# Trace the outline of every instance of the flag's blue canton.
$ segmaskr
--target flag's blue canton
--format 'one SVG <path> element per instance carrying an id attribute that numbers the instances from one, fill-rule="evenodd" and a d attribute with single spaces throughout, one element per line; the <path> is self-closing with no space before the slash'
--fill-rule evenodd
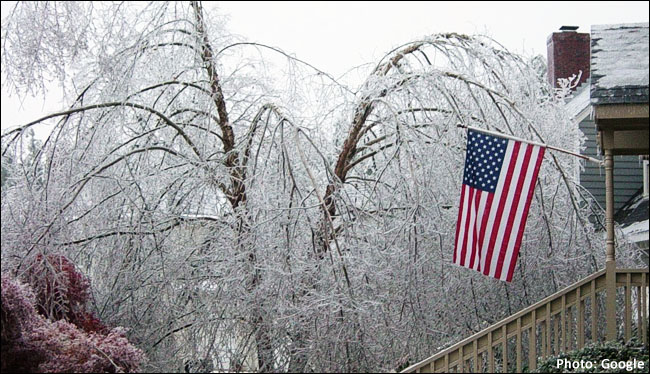
<path id="1" fill-rule="evenodd" d="M 507 139 L 502 138 L 479 133 L 469 130 L 463 184 L 491 193 L 495 191 L 504 158 L 507 145 Z"/>

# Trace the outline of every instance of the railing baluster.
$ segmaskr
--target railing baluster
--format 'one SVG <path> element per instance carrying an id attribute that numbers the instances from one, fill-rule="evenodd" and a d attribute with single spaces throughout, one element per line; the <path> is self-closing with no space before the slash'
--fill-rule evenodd
<path id="1" fill-rule="evenodd" d="M 551 314 L 550 302 L 546 304 L 546 316 L 545 329 L 546 333 L 545 338 L 546 336 L 545 343 L 545 357 L 549 356 L 552 354 L 551 349 L 552 348 L 551 343 L 551 318 L 550 314 Z"/>
<path id="2" fill-rule="evenodd" d="M 521 321 L 521 317 L 517 319 L 516 346 L 516 371 L 519 373 L 523 372 L 522 371 L 522 340 Z"/>
<path id="3" fill-rule="evenodd" d="M 456 372 L 463 373 L 464 373 L 464 362 L 465 364 L 464 358 L 464 354 L 463 345 L 461 345 L 458 350 L 458 357 L 457 364 L 458 362 L 457 368 L 458 366 L 458 371 Z"/>
<path id="4" fill-rule="evenodd" d="M 562 308 L 560 311 L 560 323 L 562 326 L 562 344 L 561 349 L 559 349 L 557 353 L 560 353 L 560 351 L 564 352 L 566 349 L 566 311 L 565 313 L 566 305 L 566 294 L 562 296 Z M 558 334 L 557 330 L 555 333 Z"/>
<path id="5" fill-rule="evenodd" d="M 640 291 L 641 295 L 641 320 L 642 340 L 644 344 L 648 345 L 648 331 L 647 333 L 648 326 L 647 311 L 648 307 L 647 292 L 647 285 L 648 279 L 646 273 L 642 273 L 642 280 L 641 284 L 642 284 Z"/>
<path id="6" fill-rule="evenodd" d="M 598 341 L 597 320 L 597 300 L 595 288 L 595 280 L 591 280 L 591 293 L 590 291 L 591 298 L 591 326 L 592 332 L 591 330 L 592 343 L 596 343 Z"/>
<path id="7" fill-rule="evenodd" d="M 627 273 L 626 279 L 625 290 L 625 304 L 624 323 L 624 327 L 625 341 L 629 341 L 631 337 L 631 308 L 632 304 L 631 299 L 631 273 Z"/>
<path id="8" fill-rule="evenodd" d="M 488 332 L 488 360 L 488 370 L 490 373 L 494 373 L 494 362 L 493 349 L 492 344 L 493 346 L 492 337 L 492 331 Z"/>
<path id="9" fill-rule="evenodd" d="M 632 289 L 636 289 L 636 315 L 632 317 L 636 319 L 637 333 L 636 338 L 640 341 L 642 341 L 642 323 L 641 314 L 642 310 L 641 301 L 641 295 L 643 289 L 645 289 L 641 286 L 638 286 L 634 285 Z"/>
<path id="10" fill-rule="evenodd" d="M 585 304 L 581 294 L 581 287 L 578 287 L 576 291 L 577 291 L 577 326 L 578 330 L 577 331 L 577 349 L 582 349 L 584 346 L 584 337 L 585 333 L 584 328 L 585 308 Z"/>
<path id="11" fill-rule="evenodd" d="M 537 348 L 536 339 L 537 335 L 536 318 L 536 310 L 532 310 L 531 315 L 531 325 L 529 335 L 529 368 L 534 371 L 537 367 L 536 365 L 537 363 Z"/>
<path id="12" fill-rule="evenodd" d="M 556 314 L 554 319 L 553 320 L 554 345 L 554 350 L 552 354 L 558 354 L 560 351 L 560 332 L 559 334 L 560 328 L 560 320 Z"/>
<path id="13" fill-rule="evenodd" d="M 508 341 L 507 336 L 507 326 L 505 323 L 502 327 L 502 362 L 503 368 L 502 372 L 505 373 L 509 372 L 508 371 L 508 365 L 507 344 Z"/>
<path id="14" fill-rule="evenodd" d="M 547 321 L 544 320 L 540 321 L 540 353 L 542 358 L 545 358 L 547 354 L 546 351 L 546 322 Z"/>
<path id="15" fill-rule="evenodd" d="M 571 306 L 567 309 L 567 327 L 566 336 L 568 336 L 568 340 L 566 342 L 565 347 L 565 351 L 570 351 L 572 350 L 573 342 L 573 320 L 574 322 L 573 313 L 574 315 L 573 310 Z"/>
<path id="16" fill-rule="evenodd" d="M 474 340 L 473 345 L 473 362 L 474 360 L 473 371 L 476 372 L 482 372 L 477 368 L 479 367 L 478 362 L 478 340 Z"/>

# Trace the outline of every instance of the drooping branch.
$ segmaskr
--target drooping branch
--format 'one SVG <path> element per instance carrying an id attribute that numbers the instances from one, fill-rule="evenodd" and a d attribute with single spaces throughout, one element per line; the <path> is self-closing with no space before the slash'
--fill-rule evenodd
<path id="1" fill-rule="evenodd" d="M 226 104 L 218 74 L 213 59 L 213 54 L 211 45 L 206 32 L 201 5 L 197 1 L 191 2 L 196 19 L 196 24 L 198 36 L 201 44 L 201 57 L 208 75 L 211 93 L 211 96 L 217 109 L 219 119 L 218 123 L 221 129 L 222 133 L 224 152 L 227 154 L 233 150 L 235 146 L 235 136 L 232 127 L 230 123 Z M 231 167 L 235 165 L 237 156 L 233 155 L 234 158 L 227 160 L 227 166 Z"/>
<path id="2" fill-rule="evenodd" d="M 328 73 L 303 60 L 291 55 L 290 55 L 278 48 L 267 45 L 261 43 L 249 42 L 239 42 L 228 45 L 217 52 L 216 56 L 231 48 L 239 46 L 251 46 L 265 48 L 271 50 L 280 54 L 294 61 L 296 61 L 312 69 L 317 72 L 317 73 L 326 77 L 339 87 L 351 94 L 355 93 L 346 86 L 342 84 Z"/>
<path id="3" fill-rule="evenodd" d="M 327 211 L 325 216 L 334 217 L 336 214 L 336 206 L 333 198 L 340 184 L 345 183 L 346 177 L 351 168 L 350 166 L 357 152 L 357 147 L 369 117 L 372 113 L 374 108 L 374 101 L 387 95 L 391 91 L 386 88 L 379 92 L 376 96 L 365 96 L 359 103 L 354 110 L 354 114 L 351 126 L 347 136 L 339 153 L 334 170 L 334 179 L 327 185 L 323 199 Z M 424 44 L 420 43 L 416 43 L 401 50 L 386 62 L 377 66 L 370 77 L 382 77 L 387 75 L 405 56 L 418 50 Z M 395 85 L 400 86 L 407 82 L 408 78 Z M 323 246 L 321 250 L 326 250 L 327 246 Z"/>
<path id="4" fill-rule="evenodd" d="M 196 155 L 202 160 L 202 156 L 195 144 L 185 132 L 174 122 L 162 113 L 154 109 L 147 106 L 135 103 L 123 102 L 109 102 L 107 103 L 97 104 L 74 108 L 64 111 L 51 114 L 30 122 L 27 124 L 14 129 L 2 135 L 3 139 L 13 136 L 8 142 L 9 145 L 14 141 L 27 129 L 37 124 L 52 118 L 69 115 L 90 110 L 114 107 L 129 107 L 147 111 L 155 115 L 165 122 L 164 123 L 176 130 L 179 134 L 191 148 Z M 3 156 L 9 148 L 8 146 L 2 152 Z"/>

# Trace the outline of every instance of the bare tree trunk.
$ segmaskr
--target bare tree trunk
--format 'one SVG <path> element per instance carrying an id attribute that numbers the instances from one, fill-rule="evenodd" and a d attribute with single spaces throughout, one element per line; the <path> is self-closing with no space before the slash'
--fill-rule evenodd
<path id="1" fill-rule="evenodd" d="M 252 294 L 262 281 L 261 276 L 256 266 L 257 258 L 254 247 L 250 247 L 246 240 L 250 233 L 246 208 L 247 195 L 245 186 L 246 180 L 245 165 L 240 165 L 246 162 L 246 154 L 241 160 L 235 147 L 236 140 L 234 132 L 228 118 L 228 111 L 217 72 L 213 60 L 213 50 L 209 42 L 205 28 L 202 9 L 200 3 L 195 1 L 192 3 L 197 23 L 197 31 L 201 40 L 201 56 L 208 74 L 211 92 L 218 114 L 218 124 L 220 128 L 223 145 L 223 150 L 226 156 L 225 165 L 230 174 L 230 187 L 221 186 L 229 201 L 235 214 L 239 216 L 238 240 L 240 250 L 248 253 L 250 280 L 246 287 L 247 293 Z M 249 317 L 250 322 L 255 332 L 255 341 L 257 352 L 258 372 L 268 372 L 274 370 L 274 359 L 272 341 L 267 319 L 262 304 L 254 306 Z M 254 132 L 255 122 L 251 126 Z"/>

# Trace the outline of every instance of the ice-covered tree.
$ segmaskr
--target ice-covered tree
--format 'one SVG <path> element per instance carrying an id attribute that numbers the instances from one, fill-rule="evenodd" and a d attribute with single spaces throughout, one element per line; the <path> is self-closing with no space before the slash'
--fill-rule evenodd
<path id="1" fill-rule="evenodd" d="M 543 164 L 514 281 L 508 285 L 450 265 L 463 164 L 465 136 L 456 124 L 472 125 L 577 150 L 581 134 L 564 112 L 562 103 L 534 65 L 485 37 L 471 37 L 452 33 L 434 35 L 396 47 L 367 72 L 368 79 L 358 88 L 349 88 L 313 66 L 274 47 L 240 41 L 227 33 L 218 15 L 207 13 L 200 3 L 20 3 L 3 22 L 3 80 L 20 92 L 37 91 L 44 80 L 58 77 L 71 98 L 66 109 L 19 126 L 2 134 L 2 156 L 19 160 L 24 151 L 24 133 L 35 126 L 49 126 L 51 132 L 29 167 L 11 167 L 11 182 L 2 191 L 2 267 L 22 277 L 36 258 L 62 252 L 92 279 L 93 311 L 103 322 L 130 327 L 130 338 L 148 353 L 148 370 L 218 369 L 273 371 L 391 371 L 545 296 L 602 265 L 603 240 L 587 220 L 587 198 L 574 180 L 580 163 L 570 157 L 550 154 Z M 622 250 L 620 261 L 635 261 Z"/>

